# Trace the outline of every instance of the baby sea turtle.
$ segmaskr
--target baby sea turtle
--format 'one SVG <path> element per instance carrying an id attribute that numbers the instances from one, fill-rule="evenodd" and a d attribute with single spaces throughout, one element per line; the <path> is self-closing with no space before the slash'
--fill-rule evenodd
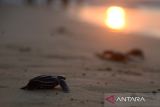
<path id="1" fill-rule="evenodd" d="M 126 55 L 121 53 L 108 50 L 104 51 L 103 53 L 99 54 L 97 54 L 98 57 L 104 60 L 109 60 L 117 62 L 127 62 L 129 60 L 127 56 Z"/>
<path id="2" fill-rule="evenodd" d="M 66 78 L 63 76 L 50 76 L 42 75 L 31 79 L 27 85 L 21 88 L 22 89 L 26 90 L 30 90 L 45 89 L 52 89 L 59 85 L 60 85 L 63 91 L 65 92 L 69 92 L 69 88 L 65 81 Z"/>
<path id="3" fill-rule="evenodd" d="M 138 57 L 144 59 L 144 54 L 142 50 L 138 49 L 134 49 L 130 50 L 127 54 L 129 56 L 133 56 Z"/>

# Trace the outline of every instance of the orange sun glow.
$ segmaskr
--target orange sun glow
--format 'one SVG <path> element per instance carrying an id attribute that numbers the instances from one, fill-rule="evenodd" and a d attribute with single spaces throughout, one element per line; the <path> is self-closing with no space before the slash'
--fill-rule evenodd
<path id="1" fill-rule="evenodd" d="M 108 27 L 111 29 L 116 30 L 120 30 L 124 29 L 125 25 L 126 25 L 126 21 L 125 17 L 126 15 L 125 10 L 121 7 L 116 6 L 112 6 L 108 8 L 106 12 L 106 16 L 105 23 L 107 26 Z"/>

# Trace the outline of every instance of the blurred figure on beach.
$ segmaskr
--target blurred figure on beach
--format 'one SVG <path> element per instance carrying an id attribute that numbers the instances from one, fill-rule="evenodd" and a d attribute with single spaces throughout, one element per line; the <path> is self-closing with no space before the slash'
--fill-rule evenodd
<path id="1" fill-rule="evenodd" d="M 62 4 L 63 8 L 67 8 L 69 5 L 70 0 L 60 0 L 61 4 Z M 33 0 L 26 0 L 26 2 L 28 5 L 32 5 L 37 1 Z M 46 0 L 46 4 L 49 5 L 50 5 L 56 0 Z"/>
<path id="2" fill-rule="evenodd" d="M 69 6 L 69 0 L 61 0 L 63 7 L 66 8 Z"/>
<path id="3" fill-rule="evenodd" d="M 55 0 L 47 0 L 47 5 L 51 5 Z"/>
<path id="4" fill-rule="evenodd" d="M 61 0 L 63 7 L 66 8 L 68 7 L 71 1 L 72 0 Z M 80 4 L 81 6 L 84 0 L 76 0 L 76 4 L 80 6 Z"/>
<path id="5" fill-rule="evenodd" d="M 70 3 L 74 2 L 71 0 L 57 0 L 59 1 L 53 0 L 45 0 L 45 3 L 47 6 L 52 6 L 54 4 L 55 6 L 56 2 L 60 2 L 63 9 L 64 8 L 65 9 L 69 7 Z M 40 3 L 44 3 L 44 2 L 40 2 L 40 0 L 38 3 L 38 0 L 37 1 L 35 0 L 24 0 L 25 4 L 30 5 L 35 5 Z M 81 6 L 84 1 L 85 0 L 75 0 L 76 5 Z M 2 0 L 0 0 L 0 1 L 1 1 Z"/>
<path id="6" fill-rule="evenodd" d="M 34 0 L 28 0 L 26 1 L 28 5 L 33 5 L 34 4 Z"/>

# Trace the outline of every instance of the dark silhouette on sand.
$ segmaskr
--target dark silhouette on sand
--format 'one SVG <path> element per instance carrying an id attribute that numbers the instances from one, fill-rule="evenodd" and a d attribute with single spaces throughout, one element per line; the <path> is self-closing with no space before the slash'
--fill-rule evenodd
<path id="1" fill-rule="evenodd" d="M 28 0 L 26 1 L 28 5 L 33 5 L 34 4 L 34 0 Z"/>
<path id="2" fill-rule="evenodd" d="M 61 0 L 62 2 L 63 7 L 66 8 L 67 8 L 69 4 L 69 0 Z"/>
<path id="3" fill-rule="evenodd" d="M 51 5 L 54 1 L 55 0 L 47 0 L 47 5 Z"/>

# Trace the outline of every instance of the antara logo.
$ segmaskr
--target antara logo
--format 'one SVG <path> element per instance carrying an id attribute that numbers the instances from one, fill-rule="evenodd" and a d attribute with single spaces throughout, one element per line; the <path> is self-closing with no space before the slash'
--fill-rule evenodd
<path id="1" fill-rule="evenodd" d="M 146 101 L 144 97 L 117 97 L 116 102 L 145 102 Z"/>
<path id="2" fill-rule="evenodd" d="M 115 101 L 115 96 L 110 96 L 106 98 L 106 101 L 111 102 L 109 103 L 115 104 L 116 100 Z"/>
<path id="3" fill-rule="evenodd" d="M 146 102 L 145 98 L 143 97 L 117 97 L 113 96 L 109 96 L 104 99 L 110 103 L 115 104 L 117 102 L 123 102 L 125 103 L 138 102 L 136 103 L 141 102 Z"/>

